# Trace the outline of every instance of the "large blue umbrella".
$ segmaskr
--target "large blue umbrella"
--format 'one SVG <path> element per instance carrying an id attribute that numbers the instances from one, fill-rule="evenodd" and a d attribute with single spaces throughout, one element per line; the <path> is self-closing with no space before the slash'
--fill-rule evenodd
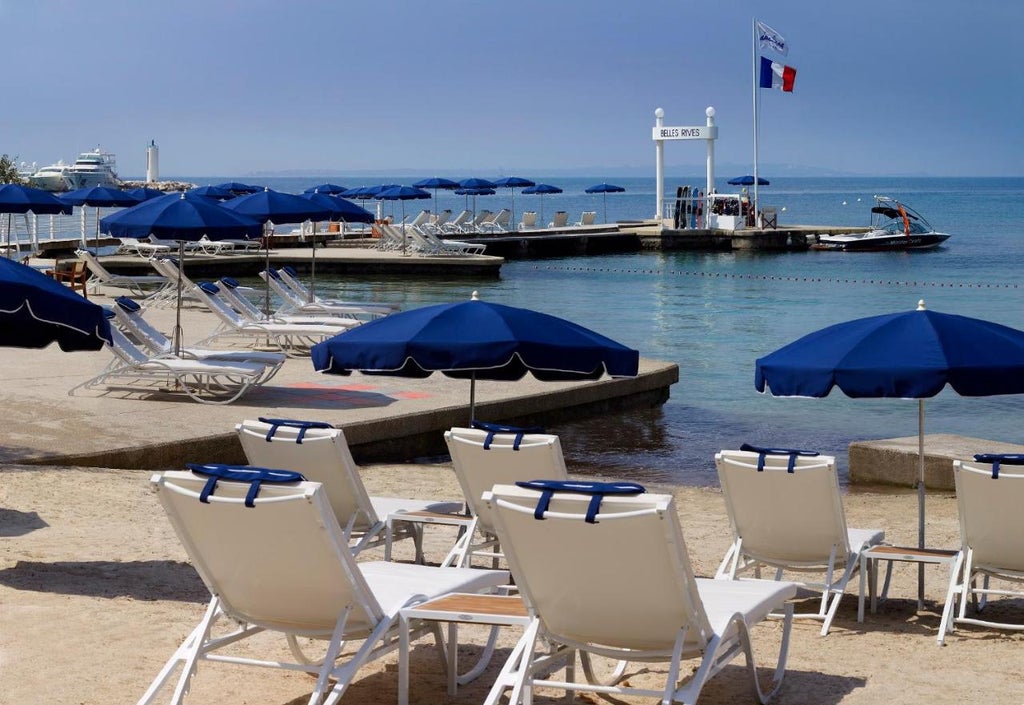
<path id="1" fill-rule="evenodd" d="M 355 204 L 342 198 L 325 194 L 315 190 L 311 192 L 305 192 L 299 196 L 330 210 L 330 218 L 337 221 L 369 223 L 374 222 L 374 216 L 370 212 Z M 315 290 L 316 272 L 315 268 L 316 256 L 316 238 L 314 237 L 311 242 L 312 249 L 311 266 L 311 282 L 309 294 L 310 304 L 315 298 Z"/>
<path id="2" fill-rule="evenodd" d="M 452 180 L 441 177 L 432 177 L 423 179 L 412 184 L 415 188 L 430 189 L 433 191 L 434 205 L 435 212 L 439 212 L 436 200 L 438 190 L 453 190 L 459 188 L 459 184 Z"/>
<path id="3" fill-rule="evenodd" d="M 18 184 L 2 184 L 0 188 L 0 213 L 8 214 L 6 251 L 10 254 L 11 214 L 26 214 L 30 212 L 37 214 L 72 214 L 73 206 L 62 202 L 50 193 L 43 190 Z"/>
<path id="4" fill-rule="evenodd" d="M 523 194 L 538 194 L 541 196 L 540 217 L 541 224 L 544 222 L 543 201 L 543 196 L 547 194 L 556 194 L 564 192 L 561 188 L 548 184 L 540 183 L 530 187 L 524 188 L 522 191 Z"/>
<path id="5" fill-rule="evenodd" d="M 406 186 L 396 185 L 389 188 L 379 191 L 375 197 L 381 200 L 397 200 L 402 202 L 402 224 L 403 244 L 402 255 L 406 254 L 405 208 L 404 204 L 406 200 L 416 200 L 430 198 L 430 194 L 424 190 L 411 186 Z"/>
<path id="6" fill-rule="evenodd" d="M 217 200 L 226 200 L 236 197 L 236 193 L 222 186 L 206 185 L 189 190 L 187 193 L 194 195 L 198 195 L 203 196 Z"/>
<path id="7" fill-rule="evenodd" d="M 617 185 L 605 183 L 601 183 L 589 187 L 585 189 L 585 193 L 592 194 L 601 193 L 603 198 L 603 206 L 604 214 L 603 219 L 607 224 L 607 194 L 625 192 L 625 188 Z"/>
<path id="8" fill-rule="evenodd" d="M 168 192 L 146 187 L 138 187 L 136 188 L 127 190 L 126 193 L 136 197 L 140 203 L 141 202 L 166 195 Z"/>
<path id="9" fill-rule="evenodd" d="M 728 180 L 728 185 L 750 186 L 754 185 L 755 179 L 753 175 L 745 175 Z M 757 185 L 765 186 L 770 185 L 770 181 L 762 177 L 758 176 L 756 180 Z"/>
<path id="10" fill-rule="evenodd" d="M 0 258 L 0 330 L 0 347 L 43 348 L 55 341 L 63 351 L 97 350 L 111 340 L 110 328 L 102 307 L 91 302 L 56 281 L 32 268 L 4 258 Z"/>
<path id="11" fill-rule="evenodd" d="M 459 181 L 459 187 L 466 189 L 493 189 L 497 186 L 494 182 L 480 178 L 469 178 Z"/>
<path id="12" fill-rule="evenodd" d="M 226 189 L 236 195 L 243 195 L 255 193 L 263 190 L 264 187 L 256 185 L 247 184 L 233 181 L 229 181 L 221 184 L 216 185 L 220 188 Z"/>
<path id="13" fill-rule="evenodd" d="M 205 236 L 210 239 L 258 237 L 262 229 L 261 223 L 254 219 L 227 210 L 213 200 L 199 196 L 187 197 L 185 193 L 172 193 L 134 206 L 102 219 L 100 224 L 103 231 L 117 237 L 130 237 L 143 238 L 151 234 L 159 238 L 179 240 L 179 274 L 184 268 L 184 241 L 198 240 Z M 175 353 L 179 353 L 182 335 L 180 318 L 182 287 L 180 276 L 178 281 L 176 323 L 174 331 Z"/>
<path id="14" fill-rule="evenodd" d="M 561 318 L 532 310 L 479 301 L 475 292 L 471 301 L 430 306 L 391 315 L 359 326 L 314 346 L 312 352 L 313 368 L 326 373 L 346 375 L 355 369 L 366 373 L 422 378 L 439 371 L 450 377 L 471 379 L 470 414 L 472 420 L 475 410 L 475 379 L 518 380 L 530 371 L 537 379 L 549 381 L 598 378 L 605 374 L 615 377 L 637 376 L 640 353 L 593 331 Z"/>
<path id="15" fill-rule="evenodd" d="M 314 186 L 312 186 L 304 190 L 304 193 L 315 193 L 313 192 L 329 195 L 337 195 L 347 190 L 345 186 L 329 183 L 325 183 Z"/>
<path id="16" fill-rule="evenodd" d="M 81 234 L 83 247 L 87 246 L 85 228 L 86 223 L 84 207 L 96 207 L 96 246 L 98 252 L 100 231 L 99 220 L 99 209 L 105 207 L 128 207 L 136 205 L 141 202 L 141 199 L 125 191 L 105 186 L 94 186 L 79 189 L 62 194 L 57 197 L 61 201 L 73 206 L 78 206 L 82 208 L 81 225 Z"/>
<path id="17" fill-rule="evenodd" d="M 472 211 L 475 219 L 476 213 L 476 197 L 479 196 L 495 195 L 496 193 L 495 189 L 491 188 L 465 188 L 459 187 L 452 192 L 457 195 L 462 195 L 466 197 L 466 207 L 468 211 L 469 200 L 470 195 L 473 199 L 473 204 Z"/>
<path id="18" fill-rule="evenodd" d="M 515 188 L 523 188 L 535 186 L 535 182 L 521 177 L 513 176 L 500 178 L 494 182 L 496 186 L 509 188 L 511 196 L 511 222 L 515 224 L 515 215 L 514 198 Z"/>
<path id="19" fill-rule="evenodd" d="M 917 310 L 864 318 L 834 325 L 810 334 L 756 361 L 755 387 L 762 392 L 767 389 L 775 396 L 825 397 L 835 386 L 852 398 L 892 398 L 917 399 L 919 409 L 919 547 L 923 548 L 925 536 L 924 519 L 925 497 L 924 474 L 924 399 L 935 396 L 948 385 L 961 396 L 985 396 L 1024 393 L 1024 331 L 978 319 L 926 310 L 922 300 Z M 919 602 L 923 597 L 923 580 L 919 585 Z"/>

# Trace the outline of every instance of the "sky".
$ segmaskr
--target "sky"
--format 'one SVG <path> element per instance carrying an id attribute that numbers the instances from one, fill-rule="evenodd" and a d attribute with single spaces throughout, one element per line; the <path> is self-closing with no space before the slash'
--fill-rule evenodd
<path id="1" fill-rule="evenodd" d="M 121 178 L 145 176 L 145 148 L 153 139 L 160 149 L 160 176 L 371 173 L 488 177 L 574 173 L 598 176 L 654 174 L 653 111 L 661 107 L 668 126 L 703 125 L 705 107 L 715 106 L 720 133 L 715 146 L 718 168 L 752 170 L 752 22 L 755 17 L 778 31 L 790 45 L 789 55 L 762 54 L 797 69 L 794 92 L 760 89 L 759 172 L 766 175 L 1024 176 L 1024 77 L 1020 50 L 1024 5 L 1020 0 L 897 0 L 693 2 L 689 0 L 376 0 L 369 2 L 326 0 L 0 0 L 7 68 L 1 77 L 0 152 L 42 166 L 98 146 L 117 155 Z M 667 172 L 702 174 L 703 142 L 666 142 Z"/>

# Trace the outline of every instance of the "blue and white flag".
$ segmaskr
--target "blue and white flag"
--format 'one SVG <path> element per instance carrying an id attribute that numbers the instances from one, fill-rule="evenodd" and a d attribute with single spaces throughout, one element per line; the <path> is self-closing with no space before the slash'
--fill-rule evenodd
<path id="1" fill-rule="evenodd" d="M 788 55 L 788 45 L 783 37 L 773 29 L 758 20 L 757 25 L 757 32 L 761 49 L 770 49 L 784 56 Z"/>

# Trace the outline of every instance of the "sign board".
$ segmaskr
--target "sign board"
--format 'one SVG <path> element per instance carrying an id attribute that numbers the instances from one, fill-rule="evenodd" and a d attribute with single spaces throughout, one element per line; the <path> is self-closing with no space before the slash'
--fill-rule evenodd
<path id="1" fill-rule="evenodd" d="M 690 127 L 653 127 L 653 140 L 657 141 L 662 140 L 708 140 L 717 139 L 718 126 L 694 126 Z"/>

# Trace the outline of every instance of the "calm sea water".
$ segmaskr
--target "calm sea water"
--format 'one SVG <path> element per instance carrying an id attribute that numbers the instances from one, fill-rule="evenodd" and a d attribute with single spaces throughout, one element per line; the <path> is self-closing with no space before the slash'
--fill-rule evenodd
<path id="1" fill-rule="evenodd" d="M 917 435 L 917 403 L 903 400 L 852 400 L 835 391 L 825 399 L 788 399 L 761 395 L 753 389 L 754 359 L 821 327 L 859 317 L 913 309 L 922 298 L 930 309 L 978 317 L 1024 329 L 1024 178 L 779 178 L 760 191 L 761 203 L 780 209 L 779 224 L 867 225 L 875 193 L 903 199 L 952 238 L 939 250 L 910 253 L 661 253 L 507 262 L 499 279 L 459 280 L 357 277 L 318 283 L 318 290 L 354 298 L 395 300 L 407 308 L 468 298 L 475 289 L 483 299 L 540 310 L 578 322 L 640 350 L 643 356 L 677 362 L 681 376 L 664 407 L 559 427 L 570 463 L 602 475 L 692 485 L 715 484 L 713 453 L 745 442 L 816 449 L 837 456 L 844 467 L 850 441 Z M 1024 395 L 965 399 L 948 389 L 927 403 L 926 430 L 1024 444 Z M 582 210 L 596 210 L 602 220 L 604 199 L 582 193 L 591 184 L 606 181 L 625 186 L 627 192 L 607 195 L 608 221 L 652 217 L 655 205 L 654 179 L 604 176 L 576 179 L 528 176 L 563 188 L 563 194 L 544 196 L 545 217 L 565 209 L 575 221 Z M 273 188 L 295 192 L 325 180 L 355 187 L 366 180 L 323 178 L 255 180 Z M 495 210 L 511 203 L 508 189 L 477 200 L 477 207 Z M 540 210 L 540 197 L 515 194 L 515 210 Z M 440 191 L 437 208 L 462 209 L 464 198 Z M 665 192 L 674 193 L 676 185 L 702 184 L 703 178 L 667 179 Z M 430 200 L 407 203 L 407 214 L 432 205 Z M 227 178 L 190 178 L 197 183 L 219 183 Z M 383 207 L 400 215 L 400 203 Z"/>

